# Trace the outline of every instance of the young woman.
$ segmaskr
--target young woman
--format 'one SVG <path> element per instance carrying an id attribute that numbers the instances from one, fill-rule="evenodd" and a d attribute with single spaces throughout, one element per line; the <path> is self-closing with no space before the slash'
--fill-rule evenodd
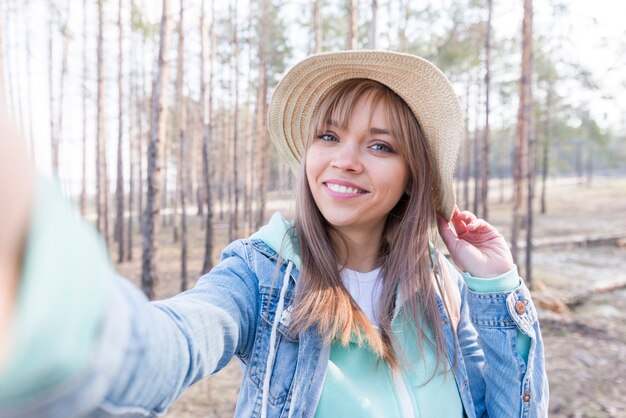
<path id="1" fill-rule="evenodd" d="M 279 213 L 250 238 L 232 243 L 223 251 L 220 263 L 191 290 L 167 300 L 149 303 L 136 288 L 114 275 L 102 245 L 88 226 L 76 221 L 56 190 L 39 180 L 28 226 L 20 227 L 23 238 L 2 254 L 15 265 L 20 253 L 25 259 L 18 269 L 5 268 L 3 287 L 12 288 L 7 305 L 18 305 L 0 318 L 0 345 L 7 351 L 4 369 L 0 369 L 0 417 L 149 416 L 161 414 L 189 385 L 220 370 L 236 355 L 244 370 L 235 416 L 243 417 L 547 417 L 548 390 L 541 336 L 535 308 L 502 236 L 488 223 L 456 208 L 452 177 L 464 120 L 456 96 L 445 76 L 431 64 L 416 56 L 382 51 L 347 51 L 311 56 L 293 67 L 276 87 L 269 110 L 269 132 L 283 159 L 298 173 L 295 222 L 287 222 Z M 0 186 L 3 201 L 17 207 L 30 200 Z M 437 230 L 460 272 L 433 246 Z"/>

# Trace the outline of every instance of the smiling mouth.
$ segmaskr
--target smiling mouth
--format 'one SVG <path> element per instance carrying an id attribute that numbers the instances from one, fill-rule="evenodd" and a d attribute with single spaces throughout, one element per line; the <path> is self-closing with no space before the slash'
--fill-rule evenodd
<path id="1" fill-rule="evenodd" d="M 338 193 L 349 194 L 353 194 L 355 195 L 369 193 L 365 190 L 336 184 L 332 183 L 323 183 L 327 188 L 334 192 Z"/>

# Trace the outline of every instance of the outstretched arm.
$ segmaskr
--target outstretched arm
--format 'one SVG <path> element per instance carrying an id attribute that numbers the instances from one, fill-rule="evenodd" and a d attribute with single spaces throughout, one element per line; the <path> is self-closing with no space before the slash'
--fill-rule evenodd
<path id="1" fill-rule="evenodd" d="M 27 228 L 33 196 L 33 173 L 24 148 L 13 127 L 6 116 L 4 106 L 0 102 L 0 372 L 5 364 L 8 349 L 11 319 L 13 318 L 21 263 Z"/>

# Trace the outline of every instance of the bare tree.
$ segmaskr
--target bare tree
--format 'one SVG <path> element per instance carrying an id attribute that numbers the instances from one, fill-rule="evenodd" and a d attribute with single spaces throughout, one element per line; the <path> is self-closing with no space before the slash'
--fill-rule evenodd
<path id="1" fill-rule="evenodd" d="M 232 170 L 233 179 L 232 186 L 234 198 L 233 205 L 231 209 L 232 221 L 232 233 L 235 238 L 239 238 L 239 197 L 238 160 L 239 104 L 239 58 L 240 50 L 238 34 L 238 13 L 237 2 L 233 2 L 232 17 L 232 39 L 234 50 L 232 58 L 232 67 L 234 79 L 233 82 L 234 111 L 232 129 L 233 129 L 232 144 L 232 154 L 233 158 L 232 163 Z"/>
<path id="2" fill-rule="evenodd" d="M 469 118 L 470 96 L 472 80 L 468 70 L 466 72 L 467 76 L 466 91 L 465 98 L 466 96 L 465 123 L 465 138 L 463 142 L 463 153 L 462 151 L 463 159 L 462 173 L 463 179 L 463 190 L 462 194 L 463 198 L 463 208 L 469 208 L 469 185 L 471 162 L 470 153 L 471 145 L 469 127 Z"/>
<path id="3" fill-rule="evenodd" d="M 169 65 L 168 54 L 169 49 L 170 35 L 169 0 L 162 0 L 162 15 L 160 29 L 160 40 L 157 70 L 153 82 L 151 106 L 150 140 L 148 144 L 148 155 L 147 190 L 146 205 L 144 217 L 143 240 L 142 272 L 141 281 L 143 291 L 151 300 L 154 296 L 154 286 L 157 280 L 155 260 L 157 249 L 159 206 L 161 196 L 162 174 L 160 157 L 163 151 L 164 140 L 166 133 L 167 109 L 167 92 Z"/>
<path id="4" fill-rule="evenodd" d="M 58 178 L 59 164 L 59 140 L 58 133 L 55 126 L 54 115 L 54 93 L 53 86 L 54 82 L 53 73 L 54 47 L 54 33 L 56 10 L 53 0 L 49 0 L 49 19 L 48 60 L 48 72 L 49 94 L 50 124 L 51 152 L 51 165 L 53 174 Z"/>
<path id="5" fill-rule="evenodd" d="M 314 0 L 312 3 L 312 14 L 313 42 L 313 47 L 311 52 L 316 53 L 320 53 L 322 50 L 322 33 L 321 16 L 322 0 Z"/>
<path id="6" fill-rule="evenodd" d="M 244 204 L 243 216 L 244 222 L 244 234 L 247 236 L 251 234 L 252 224 L 252 205 L 254 185 L 254 151 L 256 143 L 256 135 L 253 131 L 253 121 L 250 112 L 248 111 L 245 118 L 245 164 L 246 170 Z M 253 23 L 254 19 L 252 11 L 253 9 L 252 0 L 248 2 L 249 11 L 247 31 L 248 56 L 247 103 L 248 110 L 252 108 L 252 103 L 253 87 L 254 83 L 253 78 L 253 68 L 255 65 L 253 53 Z"/>
<path id="7" fill-rule="evenodd" d="M 118 263 L 123 262 L 125 253 L 124 240 L 124 187 L 123 164 L 123 144 L 124 122 L 124 62 L 123 39 L 124 34 L 122 20 L 122 16 L 123 0 L 118 0 L 118 19 L 117 23 L 118 27 L 118 102 L 118 136 L 117 159 L 116 208 L 115 238 L 118 244 Z"/>
<path id="8" fill-rule="evenodd" d="M 256 130 L 258 139 L 256 153 L 256 166 L 260 172 L 260 180 L 257 184 L 256 199 L 257 207 L 257 211 L 255 219 L 255 229 L 261 228 L 264 220 L 265 205 L 269 179 L 269 147 L 267 134 L 266 117 L 266 111 L 268 83 L 267 55 L 266 50 L 268 47 L 268 36 L 264 23 L 266 23 L 263 15 L 261 15 L 261 21 L 259 25 L 258 62 L 259 73 L 257 89 Z M 269 0 L 261 0 L 262 10 L 267 11 L 269 8 Z"/>
<path id="9" fill-rule="evenodd" d="M 489 123 L 490 109 L 490 92 L 491 70 L 491 42 L 492 20 L 492 14 L 493 4 L 492 0 L 487 0 L 488 15 L 486 24 L 485 41 L 485 74 L 484 78 L 485 88 L 485 123 L 482 148 L 481 153 L 481 204 L 482 212 L 481 216 L 486 220 L 488 219 L 488 199 L 490 168 L 490 127 Z"/>
<path id="10" fill-rule="evenodd" d="M 64 121 L 65 85 L 68 69 L 68 53 L 70 38 L 69 25 L 70 1 L 68 0 L 66 6 L 61 28 L 62 38 L 63 36 L 62 57 L 59 91 L 58 114 L 58 123 L 56 129 L 55 137 L 57 137 L 54 160 L 56 174 L 58 177 L 59 161 L 59 150 L 60 142 L 63 138 L 64 134 Z"/>
<path id="11" fill-rule="evenodd" d="M 210 27 L 211 35 L 211 57 L 209 61 L 208 57 L 207 44 L 208 41 L 205 12 L 205 0 L 202 0 L 201 7 L 200 27 L 201 35 L 201 103 L 202 127 L 202 152 L 203 162 L 202 167 L 203 171 L 202 176 L 204 184 L 204 196 L 206 204 L 205 247 L 202 270 L 203 274 L 207 272 L 212 268 L 213 234 L 212 219 L 213 215 L 211 191 L 210 173 L 212 169 L 212 162 L 210 157 L 209 148 L 211 140 L 213 124 L 212 117 L 212 91 L 213 65 L 216 55 L 216 42 L 215 19 L 214 0 L 211 0 L 211 23 Z"/>
<path id="12" fill-rule="evenodd" d="M 97 225 L 98 229 L 108 245 L 108 187 L 106 163 L 106 145 L 105 122 L 104 77 L 104 54 L 103 50 L 104 38 L 104 0 L 98 0 L 98 27 L 97 54 L 97 123 L 96 150 L 96 193 Z"/>
<path id="13" fill-rule="evenodd" d="M 352 50 L 356 49 L 357 45 L 358 35 L 358 0 L 347 0 L 348 20 L 348 35 L 347 40 L 346 49 Z"/>
<path id="14" fill-rule="evenodd" d="M 551 118 L 552 112 L 554 88 L 554 82 L 553 77 L 548 77 L 548 84 L 546 94 L 546 115 L 544 127 L 545 131 L 542 147 L 541 185 L 540 204 L 540 213 L 545 214 L 547 210 L 546 187 L 547 179 L 549 171 L 549 154 L 552 131 L 552 122 Z"/>
<path id="15" fill-rule="evenodd" d="M 186 142 L 186 131 L 187 121 L 186 102 L 183 94 L 184 76 L 184 60 L 185 56 L 184 51 L 184 0 L 180 0 L 177 53 L 177 73 L 176 84 L 177 106 L 177 116 L 176 124 L 178 128 L 178 149 L 177 186 L 181 207 L 180 223 L 181 227 L 181 291 L 186 290 L 188 277 L 187 268 L 187 230 L 186 217 L 185 184 L 187 176 L 185 176 L 186 158 L 185 154 Z"/>
<path id="16" fill-rule="evenodd" d="M 82 106 L 82 159 L 81 182 L 80 207 L 81 214 L 85 217 L 87 209 L 87 188 L 86 184 L 87 134 L 87 60 L 87 32 L 88 28 L 87 21 L 87 0 L 83 0 L 82 5 L 83 14 L 82 31 Z"/>
<path id="17" fill-rule="evenodd" d="M 516 141 L 514 155 L 514 185 L 513 214 L 511 240 L 513 258 L 518 264 L 518 246 L 519 232 L 521 227 L 522 209 L 524 194 L 524 184 L 528 174 L 528 140 L 531 133 L 531 119 L 532 93 L 531 89 L 532 65 L 532 0 L 524 0 L 524 9 L 520 89 L 518 117 Z M 531 278 L 526 271 L 527 280 Z"/>
<path id="18" fill-rule="evenodd" d="M 26 54 L 27 64 L 26 74 L 27 78 L 26 89 L 27 111 L 29 122 L 29 130 L 28 128 L 29 136 L 30 152 L 31 160 L 34 164 L 35 160 L 35 154 L 34 131 L 32 112 L 32 102 L 31 85 L 30 80 L 32 80 L 32 58 L 31 35 L 31 19 L 29 18 L 31 13 L 31 0 L 25 0 L 24 5 L 27 17 L 25 18 L 26 24 Z"/>
<path id="19" fill-rule="evenodd" d="M 369 32 L 368 47 L 370 49 L 377 49 L 378 30 L 377 32 L 378 10 L 378 0 L 371 0 L 371 10 L 372 16 L 370 24 Z"/>

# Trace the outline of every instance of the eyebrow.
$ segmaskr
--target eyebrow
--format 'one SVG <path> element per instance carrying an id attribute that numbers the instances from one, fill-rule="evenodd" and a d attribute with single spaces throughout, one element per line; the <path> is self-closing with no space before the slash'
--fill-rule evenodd
<path id="1" fill-rule="evenodd" d="M 370 129 L 370 133 L 374 135 L 386 135 L 391 136 L 391 134 L 389 130 L 381 128 L 375 127 L 371 127 Z M 335 120 L 331 119 L 328 119 L 327 122 L 328 125 L 333 126 L 338 128 L 339 127 L 339 123 Z"/>
<path id="2" fill-rule="evenodd" d="M 379 135 L 391 135 L 389 131 L 390 130 L 379 128 L 373 127 L 370 130 L 371 135 L 372 134 Z"/>

